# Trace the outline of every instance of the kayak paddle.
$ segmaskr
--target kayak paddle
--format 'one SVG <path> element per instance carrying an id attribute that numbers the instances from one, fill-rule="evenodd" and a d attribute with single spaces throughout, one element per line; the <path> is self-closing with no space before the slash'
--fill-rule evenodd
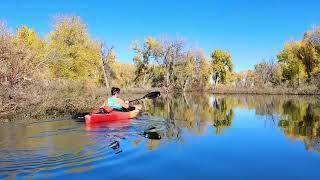
<path id="1" fill-rule="evenodd" d="M 153 99 L 158 97 L 162 94 L 158 91 L 153 91 L 155 92 L 151 92 L 145 95 L 144 97 L 129 101 L 129 103 L 137 101 L 144 99 Z"/>

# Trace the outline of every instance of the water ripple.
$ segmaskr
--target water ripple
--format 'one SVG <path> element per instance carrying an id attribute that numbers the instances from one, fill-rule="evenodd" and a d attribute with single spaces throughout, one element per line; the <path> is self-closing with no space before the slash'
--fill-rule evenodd
<path id="1" fill-rule="evenodd" d="M 74 123 L 69 126 L 65 125 L 71 123 L 64 121 L 53 122 L 48 120 L 46 127 L 41 131 L 37 130 L 45 124 L 43 122 L 38 124 L 34 123 L 29 127 L 29 131 L 17 137 L 2 139 L 0 149 L 1 158 L 0 161 L 0 177 L 10 175 L 20 175 L 45 172 L 57 169 L 63 169 L 68 172 L 76 172 L 87 168 L 86 164 L 91 163 L 98 165 L 97 162 L 107 158 L 111 161 L 116 158 L 116 151 L 108 146 L 115 138 L 113 134 L 111 138 L 106 138 L 108 133 L 103 128 L 96 131 L 88 131 L 84 130 L 84 124 L 76 124 Z M 19 131 L 19 127 L 11 127 L 14 131 Z M 24 140 L 20 141 L 22 137 Z M 67 126 L 62 128 L 61 126 Z"/>

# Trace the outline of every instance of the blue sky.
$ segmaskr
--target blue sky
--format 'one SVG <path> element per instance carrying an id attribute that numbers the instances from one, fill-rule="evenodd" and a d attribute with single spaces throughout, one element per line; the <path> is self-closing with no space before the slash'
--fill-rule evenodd
<path id="1" fill-rule="evenodd" d="M 320 24 L 320 1 L 316 0 L 245 0 L 211 0 L 184 1 L 164 0 L 160 1 L 142 0 L 103 0 L 92 0 L 88 1 L 72 0 L 32 0 L 28 1 L 22 0 L 3 0 L 0 6 L 0 19 L 5 21 L 13 29 L 24 24 L 35 29 L 42 37 L 51 30 L 50 19 L 53 15 L 66 13 L 79 15 L 88 26 L 88 30 L 93 37 L 115 47 L 119 61 L 132 63 L 133 53 L 129 45 L 135 40 L 143 41 L 146 36 L 162 36 L 183 37 L 191 46 L 203 48 L 207 55 L 216 48 L 225 50 L 231 53 L 235 66 L 235 71 L 240 71 L 253 68 L 253 65 L 265 58 L 269 59 L 275 57 L 286 41 L 301 39 L 304 31 Z"/>

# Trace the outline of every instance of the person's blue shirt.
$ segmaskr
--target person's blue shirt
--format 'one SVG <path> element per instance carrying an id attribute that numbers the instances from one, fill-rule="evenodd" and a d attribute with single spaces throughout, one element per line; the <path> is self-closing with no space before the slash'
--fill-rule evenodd
<path id="1" fill-rule="evenodd" d="M 122 110 L 120 109 L 122 109 L 122 105 L 121 104 L 117 104 L 116 102 L 118 99 L 119 98 L 111 97 L 107 99 L 107 106 L 112 107 L 114 109 Z"/>

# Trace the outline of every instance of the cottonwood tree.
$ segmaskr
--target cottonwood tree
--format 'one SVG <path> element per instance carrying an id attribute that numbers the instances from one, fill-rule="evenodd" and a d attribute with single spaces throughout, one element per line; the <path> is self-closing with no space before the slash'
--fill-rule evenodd
<path id="1" fill-rule="evenodd" d="M 131 87 L 134 85 L 133 82 L 135 78 L 135 65 L 131 64 L 127 64 L 116 62 L 109 65 L 112 72 L 112 78 L 110 78 L 110 83 L 111 81 L 112 86 L 121 87 L 127 87 L 125 88 Z"/>
<path id="2" fill-rule="evenodd" d="M 30 51 L 31 58 L 30 64 L 27 66 L 29 67 L 29 71 L 38 76 L 43 76 L 45 71 L 44 67 L 46 63 L 47 63 L 45 59 L 46 49 L 46 45 L 45 41 L 38 36 L 34 30 L 27 27 L 27 26 L 24 25 L 16 30 L 16 34 L 14 39 L 14 43 L 20 46 L 22 46 Z"/>
<path id="3" fill-rule="evenodd" d="M 199 83 L 197 88 L 201 88 L 203 86 L 198 86 L 203 82 L 204 82 L 208 81 L 201 78 L 205 78 L 205 77 L 202 71 L 205 70 L 203 65 L 204 61 L 206 61 L 206 59 L 204 53 L 199 49 L 190 49 L 184 56 L 181 63 L 178 65 L 177 70 L 176 78 L 177 80 L 176 84 L 178 84 L 184 92 L 185 90 L 186 92 L 187 88 L 194 84 L 192 83 Z"/>
<path id="4" fill-rule="evenodd" d="M 182 40 L 178 38 L 173 40 L 169 38 L 162 38 L 160 41 L 160 49 L 158 52 L 156 60 L 159 64 L 160 65 L 164 67 L 165 71 L 165 86 L 167 89 L 171 89 L 174 85 L 175 75 L 176 77 L 177 70 L 176 68 L 178 64 L 182 63 L 185 53 L 184 49 L 185 47 L 185 42 Z"/>
<path id="5" fill-rule="evenodd" d="M 72 79 L 85 80 L 97 83 L 102 83 L 103 75 L 103 71 L 101 59 L 101 44 L 90 37 L 87 31 L 86 25 L 82 21 L 79 16 L 58 16 L 54 18 L 53 29 L 48 36 L 47 40 L 48 42 L 48 53 L 47 57 L 50 61 L 49 66 L 50 71 L 53 78 Z"/>
<path id="6" fill-rule="evenodd" d="M 281 69 L 282 77 L 285 79 L 290 81 L 292 85 L 294 85 L 296 81 L 298 85 L 307 78 L 307 74 L 305 70 L 305 67 L 301 60 L 298 57 L 296 49 L 299 49 L 301 45 L 300 42 L 292 42 L 286 44 L 283 50 L 279 52 L 277 57 L 278 57 L 279 66 Z"/>
<path id="7" fill-rule="evenodd" d="M 278 65 L 272 60 L 271 60 L 268 62 L 264 60 L 262 61 L 264 62 L 255 65 L 254 67 L 255 79 L 255 85 L 258 86 L 263 86 L 271 84 L 272 85 L 276 85 L 279 83 L 279 79 L 277 69 L 278 71 Z"/>
<path id="8" fill-rule="evenodd" d="M 146 85 L 149 80 L 151 79 L 153 71 L 152 71 L 155 65 L 156 59 L 157 59 L 159 55 L 161 50 L 160 49 L 159 43 L 155 38 L 151 37 L 147 37 L 144 41 L 144 45 L 140 46 L 139 42 L 136 41 L 132 43 L 132 48 L 136 54 L 133 59 L 134 62 L 136 66 L 136 82 L 140 82 L 142 77 L 142 85 Z"/>
<path id="9" fill-rule="evenodd" d="M 220 81 L 222 84 L 226 84 L 231 81 L 232 77 L 233 67 L 232 59 L 230 54 L 222 50 L 214 50 L 214 51 L 211 56 L 211 63 L 213 76 L 212 76 L 214 83 L 214 87 L 216 87 Z"/>
<path id="10" fill-rule="evenodd" d="M 254 86 L 254 82 L 256 78 L 255 76 L 256 76 L 254 72 L 255 71 L 249 70 L 248 71 L 244 71 L 239 73 L 234 73 L 234 80 L 236 87 L 245 87 L 250 88 Z"/>
<path id="11" fill-rule="evenodd" d="M 184 41 L 178 38 L 174 39 L 170 38 L 161 38 L 158 40 L 152 37 L 147 37 L 142 47 L 137 42 L 133 43 L 132 47 L 136 54 L 137 55 L 133 58 L 136 68 L 136 81 L 142 81 L 143 86 L 147 84 L 147 82 L 151 81 L 153 87 L 166 87 L 167 90 L 178 89 L 186 90 L 197 82 L 199 87 L 203 87 L 207 85 L 210 66 L 202 51 L 195 49 L 186 49 L 186 45 Z"/>
<path id="12" fill-rule="evenodd" d="M 283 50 L 280 51 L 278 55 L 279 64 L 281 68 L 282 72 L 283 79 L 288 80 L 291 84 L 295 84 L 296 81 L 298 85 L 304 81 L 311 82 L 312 79 L 315 79 L 320 76 L 320 28 L 316 26 L 316 28 L 306 32 L 302 40 L 300 41 L 286 43 Z"/>
<path id="13" fill-rule="evenodd" d="M 101 57 L 103 65 L 102 68 L 103 66 L 104 83 L 107 88 L 111 87 L 110 86 L 110 79 L 115 76 L 115 74 L 111 67 L 116 61 L 116 53 L 113 46 L 111 48 L 105 47 L 102 44 L 101 47 Z"/>
<path id="14" fill-rule="evenodd" d="M 309 70 L 306 70 L 309 78 L 320 75 L 320 27 L 317 27 L 305 33 L 302 43 L 304 46 L 301 54 L 305 54 L 303 55 L 305 56 L 301 55 L 300 56 L 301 59 L 305 65 Z M 309 76 L 308 71 L 312 71 L 311 72 Z M 304 57 L 304 61 L 303 59 Z"/>

